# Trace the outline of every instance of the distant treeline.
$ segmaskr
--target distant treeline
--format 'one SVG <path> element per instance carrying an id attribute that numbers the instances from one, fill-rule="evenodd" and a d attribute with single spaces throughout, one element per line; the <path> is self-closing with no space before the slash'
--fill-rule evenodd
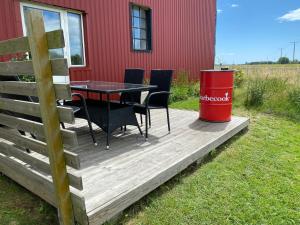
<path id="1" fill-rule="evenodd" d="M 282 57 L 280 58 L 276 61 L 259 61 L 251 62 L 247 62 L 244 64 L 251 65 L 267 64 L 300 64 L 300 61 L 298 60 L 291 61 L 288 57 Z"/>

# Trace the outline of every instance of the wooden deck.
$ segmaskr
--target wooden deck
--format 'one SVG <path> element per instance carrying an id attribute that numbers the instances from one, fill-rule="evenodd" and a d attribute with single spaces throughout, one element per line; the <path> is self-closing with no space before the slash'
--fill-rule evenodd
<path id="1" fill-rule="evenodd" d="M 108 220 L 125 209 L 199 159 L 248 126 L 249 122 L 248 118 L 234 117 L 230 123 L 210 123 L 199 121 L 197 112 L 178 110 L 170 110 L 171 128 L 171 135 L 167 130 L 166 115 L 164 110 L 152 111 L 152 127 L 149 131 L 149 140 L 145 141 L 135 127 L 128 127 L 127 132 L 116 131 L 111 141 L 111 150 L 105 150 L 105 134 L 95 127 L 97 140 L 101 144 L 94 148 L 85 120 L 77 120 L 75 125 L 67 127 L 77 132 L 80 146 L 69 150 L 78 154 L 81 162 L 81 170 L 68 168 L 69 177 L 75 178 L 82 177 L 82 192 L 71 187 L 73 203 L 76 207 L 75 212 L 76 219 L 82 224 L 98 225 Z M 0 151 L 0 171 L 13 179 L 50 203 L 54 205 L 53 196 L 53 189 L 51 184 L 51 177 L 40 171 L 36 171 L 34 167 L 30 167 L 11 156 L 10 160 L 23 165 L 23 169 L 5 161 Z M 32 152 L 42 163 L 45 157 Z"/>

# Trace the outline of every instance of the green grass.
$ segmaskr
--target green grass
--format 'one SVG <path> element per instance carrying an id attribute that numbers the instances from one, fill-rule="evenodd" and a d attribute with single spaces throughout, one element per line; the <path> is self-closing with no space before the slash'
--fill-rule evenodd
<path id="1" fill-rule="evenodd" d="M 53 207 L 48 204 L 14 182 L 6 177 L 0 175 L 0 225 L 41 225 L 39 224 L 47 225 L 53 225 L 58 224 L 57 220 L 56 211 Z"/>

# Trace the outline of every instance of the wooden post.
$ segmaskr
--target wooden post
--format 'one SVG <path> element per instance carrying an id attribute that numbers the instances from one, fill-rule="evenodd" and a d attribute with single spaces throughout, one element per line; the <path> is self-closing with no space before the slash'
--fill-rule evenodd
<path id="1" fill-rule="evenodd" d="M 43 17 L 41 13 L 36 11 L 30 11 L 28 17 L 27 26 L 28 36 L 31 54 L 32 55 L 33 67 L 36 79 L 38 96 L 40 104 L 41 116 L 43 122 L 51 170 L 55 191 L 60 224 L 63 225 L 74 225 L 74 218 L 70 192 L 69 186 L 69 182 L 66 170 L 66 166 L 63 149 L 63 144 L 59 121 L 59 116 L 56 104 L 56 100 L 55 91 L 53 83 L 53 77 L 48 49 L 48 44 L 44 26 Z"/>

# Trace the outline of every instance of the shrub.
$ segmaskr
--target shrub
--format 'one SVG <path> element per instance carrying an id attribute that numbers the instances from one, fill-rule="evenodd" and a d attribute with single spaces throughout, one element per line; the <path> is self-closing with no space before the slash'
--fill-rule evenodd
<path id="1" fill-rule="evenodd" d="M 188 77 L 189 77 L 187 72 L 181 71 L 177 73 L 176 79 L 173 80 L 171 92 L 172 92 L 172 94 L 170 98 L 170 102 L 175 102 L 179 101 L 186 100 L 190 97 L 198 97 L 199 95 L 199 82 L 191 81 L 189 81 Z"/>
<path id="2" fill-rule="evenodd" d="M 248 107 L 257 107 L 263 105 L 265 96 L 266 94 L 266 81 L 262 79 L 256 79 L 254 80 L 249 80 L 248 83 L 246 98 L 245 102 L 245 106 Z"/>
<path id="3" fill-rule="evenodd" d="M 300 112 L 300 88 L 295 88 L 297 89 L 292 89 L 292 90 L 288 92 L 289 100 L 289 101 L 293 108 L 295 108 L 297 112 Z"/>
<path id="4" fill-rule="evenodd" d="M 170 102 L 176 102 L 180 101 L 187 100 L 189 96 L 188 93 L 188 88 L 189 87 L 185 86 L 174 85 L 171 90 L 172 93 L 170 97 Z"/>
<path id="5" fill-rule="evenodd" d="M 241 87 L 244 82 L 245 78 L 245 75 L 243 71 L 239 69 L 235 72 L 234 77 L 234 87 L 237 88 Z"/>
<path id="6" fill-rule="evenodd" d="M 269 95 L 275 95 L 279 93 L 277 92 L 282 92 L 286 90 L 287 89 L 288 81 L 287 79 L 272 77 L 274 78 L 269 78 L 265 79 L 266 90 L 267 90 Z"/>

